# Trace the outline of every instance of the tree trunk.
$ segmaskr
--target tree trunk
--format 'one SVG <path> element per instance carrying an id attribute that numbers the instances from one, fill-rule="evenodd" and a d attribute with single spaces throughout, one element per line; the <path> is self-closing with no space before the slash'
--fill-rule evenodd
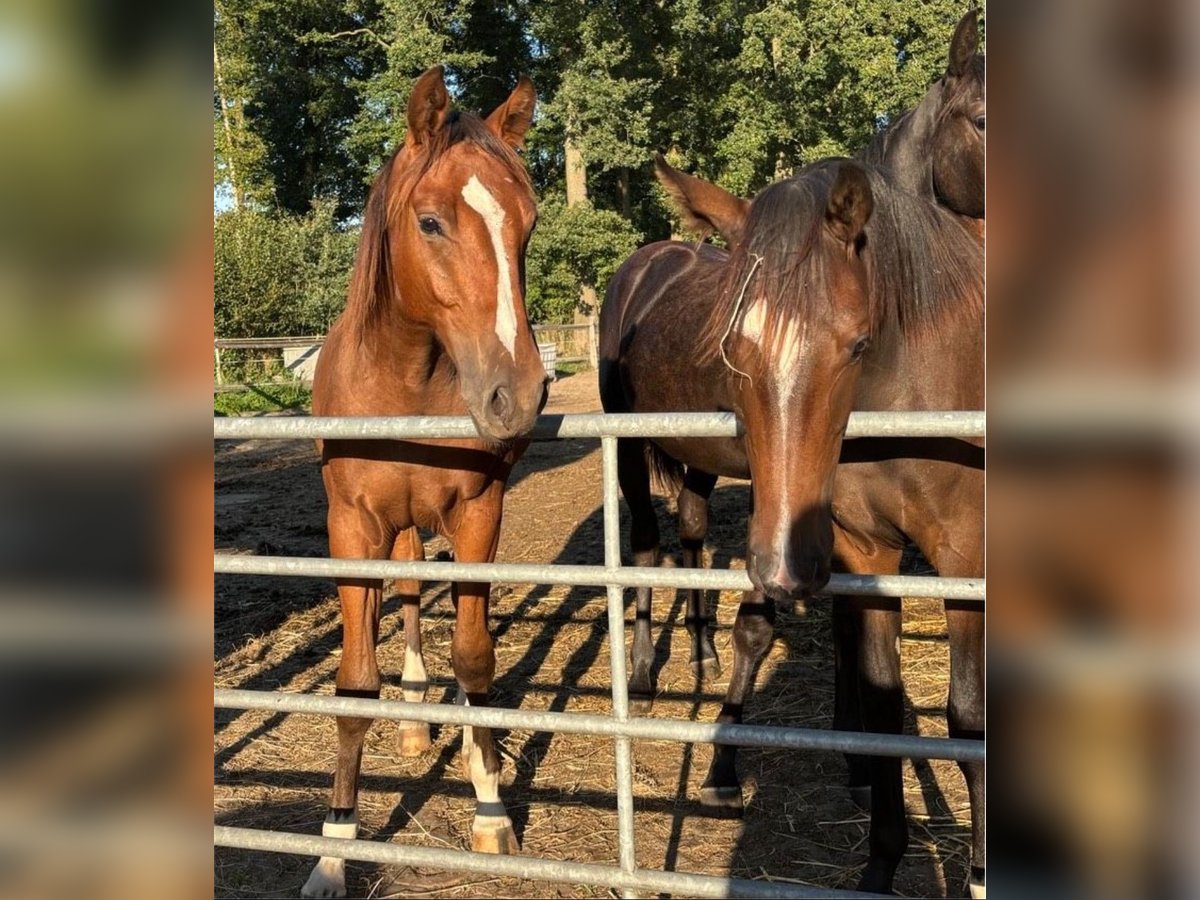
<path id="1" fill-rule="evenodd" d="M 564 142 L 564 153 L 566 169 L 566 197 L 568 207 L 588 202 L 586 161 L 569 131 Z M 594 285 L 584 284 L 581 289 L 579 308 L 576 317 L 577 322 L 583 316 L 582 321 L 587 321 L 589 316 L 594 315 L 598 305 L 596 289 Z"/>
<path id="2" fill-rule="evenodd" d="M 224 85 L 221 63 L 217 43 L 214 37 L 213 47 L 214 51 L 214 77 L 217 89 L 218 100 L 221 110 L 222 122 L 226 140 L 225 162 L 228 167 L 233 196 L 235 210 L 239 210 L 243 207 L 244 197 L 240 184 L 235 160 L 236 150 Z"/>
<path id="3" fill-rule="evenodd" d="M 622 215 L 627 219 L 631 219 L 630 176 L 630 171 L 628 167 L 620 167 L 617 171 L 617 191 L 620 208 Z"/>
<path id="4" fill-rule="evenodd" d="M 566 168 L 566 202 L 569 207 L 588 200 L 586 163 L 572 136 L 568 135 L 564 143 L 564 152 Z"/>

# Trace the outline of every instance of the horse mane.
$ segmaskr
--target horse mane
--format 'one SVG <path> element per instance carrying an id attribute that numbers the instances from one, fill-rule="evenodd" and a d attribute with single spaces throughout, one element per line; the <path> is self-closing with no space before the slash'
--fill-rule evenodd
<path id="1" fill-rule="evenodd" d="M 869 165 L 867 170 L 874 201 L 873 213 L 866 224 L 863 258 L 866 265 L 872 312 L 872 337 L 876 340 L 897 337 L 912 341 L 936 333 L 961 316 L 981 314 L 983 307 L 983 253 L 976 239 L 952 212 L 897 185 L 888 172 Z"/>
<path id="2" fill-rule="evenodd" d="M 982 255 L 976 241 L 952 214 L 897 186 L 890 176 L 874 166 L 863 165 L 872 189 L 875 209 L 866 224 L 862 254 L 867 274 L 872 336 L 876 339 L 897 336 L 914 339 L 944 325 L 950 316 L 982 310 Z M 843 159 L 826 159 L 807 166 L 793 177 L 766 187 L 752 202 L 744 231 L 745 239 L 733 248 L 718 297 L 701 332 L 701 357 L 708 362 L 722 355 L 726 337 L 756 301 L 765 303 L 764 344 L 771 345 L 791 322 L 807 320 L 819 307 L 830 303 L 828 255 L 818 251 L 829 193 Z"/>
<path id="3" fill-rule="evenodd" d="M 514 182 L 532 192 L 532 184 L 520 156 L 477 116 L 452 109 L 439 130 L 431 135 L 420 145 L 401 144 L 389 157 L 375 176 L 368 197 L 355 261 L 350 278 L 344 315 L 348 327 L 361 343 L 370 333 L 393 300 L 394 284 L 388 237 L 389 225 L 405 206 L 418 182 L 454 146 L 464 143 L 473 145 L 501 161 Z"/>

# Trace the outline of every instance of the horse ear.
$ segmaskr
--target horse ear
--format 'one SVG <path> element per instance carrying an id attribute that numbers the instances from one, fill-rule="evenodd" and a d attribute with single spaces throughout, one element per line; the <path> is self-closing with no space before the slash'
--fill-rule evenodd
<path id="1" fill-rule="evenodd" d="M 976 10 L 972 7 L 960 20 L 956 27 L 951 41 L 947 72 L 951 76 L 960 77 L 966 74 L 971 61 L 978 51 L 978 26 Z"/>
<path id="2" fill-rule="evenodd" d="M 732 246 L 740 242 L 750 202 L 735 196 L 715 185 L 672 168 L 660 154 L 655 154 L 654 161 L 657 178 L 669 195 L 686 228 L 704 234 L 718 233 Z"/>
<path id="3" fill-rule="evenodd" d="M 826 226 L 834 237 L 848 246 L 856 245 L 873 210 L 874 204 L 873 195 L 866 172 L 858 165 L 848 162 L 841 164 L 830 191 L 825 214 Z"/>
<path id="4" fill-rule="evenodd" d="M 521 75 L 515 88 L 508 98 L 487 117 L 486 124 L 497 136 L 515 149 L 523 147 L 525 135 L 532 122 L 536 103 L 536 90 L 531 80 L 526 75 Z"/>
<path id="5" fill-rule="evenodd" d="M 441 129 L 449 110 L 449 95 L 444 82 L 444 66 L 438 65 L 426 70 L 417 80 L 409 100 L 407 113 L 408 129 L 406 144 L 410 146 L 421 145 Z"/>

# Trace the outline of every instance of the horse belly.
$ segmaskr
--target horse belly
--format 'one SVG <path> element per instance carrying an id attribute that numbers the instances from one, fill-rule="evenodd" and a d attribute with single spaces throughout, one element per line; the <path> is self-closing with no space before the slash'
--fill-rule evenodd
<path id="1" fill-rule="evenodd" d="M 687 439 L 658 439 L 653 442 L 670 456 L 687 466 L 714 475 L 749 480 L 750 473 L 743 440 L 736 438 L 691 438 Z"/>

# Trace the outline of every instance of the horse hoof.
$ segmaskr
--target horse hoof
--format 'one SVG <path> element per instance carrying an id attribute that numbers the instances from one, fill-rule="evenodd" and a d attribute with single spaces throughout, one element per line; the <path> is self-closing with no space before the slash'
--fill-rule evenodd
<path id="1" fill-rule="evenodd" d="M 711 681 L 720 675 L 722 670 L 720 662 L 718 658 L 714 656 L 697 660 L 693 660 L 691 664 L 694 674 L 703 682 Z"/>
<path id="2" fill-rule="evenodd" d="M 850 798 L 857 808 L 865 812 L 870 812 L 872 800 L 872 791 L 870 785 L 851 785 L 848 789 Z"/>
<path id="3" fill-rule="evenodd" d="M 721 785 L 715 786 L 705 785 L 700 788 L 700 803 L 710 815 L 723 818 L 736 818 L 741 817 L 744 811 L 744 804 L 741 786 L 733 786 Z"/>
<path id="4" fill-rule="evenodd" d="M 506 855 L 512 855 L 519 852 L 519 846 L 511 823 L 499 827 L 479 828 L 472 828 L 471 849 L 475 852 Z"/>
<path id="5" fill-rule="evenodd" d="M 430 736 L 430 730 L 428 724 L 401 729 L 398 741 L 398 752 L 401 757 L 410 758 L 421 756 L 431 748 L 432 744 Z"/>
<path id="6" fill-rule="evenodd" d="M 972 900 L 985 900 L 986 896 L 985 878 L 983 870 L 972 867 L 972 871 L 968 883 L 969 894 Z"/>
<path id="7" fill-rule="evenodd" d="M 321 858 L 312 871 L 308 879 L 302 888 L 300 894 L 301 898 L 345 898 L 347 893 L 345 883 L 344 860 L 329 858 Z"/>
<path id="8" fill-rule="evenodd" d="M 873 862 L 869 860 L 856 889 L 861 892 L 889 895 L 895 894 L 892 888 L 895 866 L 884 863 Z"/>

